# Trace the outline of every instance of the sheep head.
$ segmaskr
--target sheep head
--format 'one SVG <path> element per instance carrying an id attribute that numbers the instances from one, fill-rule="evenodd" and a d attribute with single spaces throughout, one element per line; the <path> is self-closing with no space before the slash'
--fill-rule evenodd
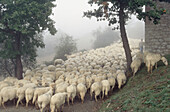
<path id="1" fill-rule="evenodd" d="M 161 59 L 166 66 L 168 65 L 168 62 L 166 58 L 164 57 L 161 58 Z"/>

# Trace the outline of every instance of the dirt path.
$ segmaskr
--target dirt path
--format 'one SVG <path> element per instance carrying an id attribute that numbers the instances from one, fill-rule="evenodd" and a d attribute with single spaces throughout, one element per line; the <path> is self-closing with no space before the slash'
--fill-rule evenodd
<path id="1" fill-rule="evenodd" d="M 63 112 L 97 112 L 97 110 L 100 106 L 102 102 L 102 101 L 100 98 L 98 102 L 95 102 L 93 98 L 93 100 L 90 99 L 90 97 L 89 93 L 88 93 L 85 98 L 85 100 L 83 104 L 81 103 L 80 99 L 76 98 L 73 105 L 72 104 L 69 106 L 68 107 L 67 102 L 65 105 L 63 109 Z M 4 109 L 1 105 L 0 110 L 0 112 L 41 112 L 34 107 L 35 106 L 30 106 L 27 108 L 24 106 L 21 105 L 21 103 L 17 109 L 16 108 L 12 102 L 8 102 L 6 103 L 5 104 L 5 105 L 7 109 Z"/>

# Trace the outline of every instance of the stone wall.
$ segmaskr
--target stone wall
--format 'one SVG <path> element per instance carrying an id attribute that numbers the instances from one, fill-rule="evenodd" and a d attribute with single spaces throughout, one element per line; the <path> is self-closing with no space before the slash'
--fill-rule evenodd
<path id="1" fill-rule="evenodd" d="M 158 6 L 161 8 L 165 8 L 167 13 L 168 14 L 163 15 L 161 18 L 160 24 L 156 25 L 152 23 L 154 22 L 147 20 L 146 19 L 145 28 L 145 49 L 152 52 L 160 53 L 164 55 L 165 54 L 170 54 L 170 3 L 161 2 L 157 2 Z M 146 10 L 149 10 L 149 8 L 146 8 Z"/>

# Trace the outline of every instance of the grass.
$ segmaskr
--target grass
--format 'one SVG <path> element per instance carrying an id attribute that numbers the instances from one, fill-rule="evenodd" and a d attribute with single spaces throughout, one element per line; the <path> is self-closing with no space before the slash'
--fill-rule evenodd
<path id="1" fill-rule="evenodd" d="M 166 66 L 161 62 L 158 63 L 158 68 L 153 70 L 153 72 L 152 74 L 148 74 L 146 68 L 147 67 L 144 67 L 138 72 L 134 78 L 129 78 L 128 82 L 126 84 L 123 88 L 116 92 L 113 92 L 112 96 L 109 97 L 103 104 L 99 111 L 100 112 L 170 112 L 170 65 Z M 169 65 L 170 63 L 170 54 L 165 56 L 168 60 Z"/>

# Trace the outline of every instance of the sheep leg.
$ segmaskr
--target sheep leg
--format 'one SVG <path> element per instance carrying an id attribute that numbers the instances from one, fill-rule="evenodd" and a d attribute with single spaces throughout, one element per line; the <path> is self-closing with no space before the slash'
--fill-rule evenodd
<path id="1" fill-rule="evenodd" d="M 4 102 L 2 102 L 2 105 L 5 110 L 6 108 L 4 104 Z"/>
<path id="2" fill-rule="evenodd" d="M 84 104 L 85 93 L 82 93 L 82 100 Z"/>
<path id="3" fill-rule="evenodd" d="M 20 101 L 21 105 L 24 105 L 22 101 L 23 100 Z"/>
<path id="4" fill-rule="evenodd" d="M 111 89 L 113 92 L 113 87 L 114 89 L 113 85 Z"/>
<path id="5" fill-rule="evenodd" d="M 35 108 L 38 109 L 39 109 L 37 100 L 35 103 Z"/>
<path id="6" fill-rule="evenodd" d="M 157 70 L 157 63 L 156 61 L 155 67 Z"/>
<path id="7" fill-rule="evenodd" d="M 51 112 L 54 112 L 55 110 L 55 105 L 51 104 L 50 105 Z M 56 108 L 56 110 L 57 110 L 57 109 Z"/>
<path id="8" fill-rule="evenodd" d="M 92 93 L 92 91 L 90 92 L 91 100 L 92 100 L 93 91 Z"/>
<path id="9" fill-rule="evenodd" d="M 135 74 L 133 71 L 133 76 L 134 78 Z"/>
<path id="10" fill-rule="evenodd" d="M 26 107 L 28 107 L 28 102 L 26 102 Z"/>
<path id="11" fill-rule="evenodd" d="M 151 64 L 151 70 L 150 70 L 152 74 L 152 72 L 153 66 Z"/>
<path id="12" fill-rule="evenodd" d="M 148 74 L 150 71 L 150 66 L 148 66 L 147 68 Z"/>
<path id="13" fill-rule="evenodd" d="M 20 99 L 18 99 L 16 106 L 17 109 L 19 104 L 20 100 Z"/>
<path id="14" fill-rule="evenodd" d="M 43 112 L 43 111 L 46 106 L 44 103 L 42 103 L 41 108 L 41 110 L 40 108 L 41 112 Z"/>
<path id="15" fill-rule="evenodd" d="M 103 87 L 102 94 L 102 100 L 104 97 L 104 89 Z"/>
<path id="16" fill-rule="evenodd" d="M 82 93 L 80 93 L 81 98 L 82 102 L 81 101 L 82 105 L 84 101 L 84 94 Z"/>
<path id="17" fill-rule="evenodd" d="M 105 95 L 107 98 L 108 96 L 109 90 L 107 89 L 106 88 Z"/>
<path id="18" fill-rule="evenodd" d="M 26 107 L 28 107 L 29 101 L 30 100 L 26 100 Z"/>
<path id="19" fill-rule="evenodd" d="M 67 99 L 68 107 L 70 105 L 69 102 L 69 97 L 67 97 Z"/>
<path id="20" fill-rule="evenodd" d="M 43 112 L 43 108 L 41 108 L 40 111 Z"/>
<path id="21" fill-rule="evenodd" d="M 95 95 L 95 99 L 97 103 L 97 95 Z"/>
<path id="22" fill-rule="evenodd" d="M 74 104 L 73 101 L 74 100 L 72 96 L 72 106 Z"/>

